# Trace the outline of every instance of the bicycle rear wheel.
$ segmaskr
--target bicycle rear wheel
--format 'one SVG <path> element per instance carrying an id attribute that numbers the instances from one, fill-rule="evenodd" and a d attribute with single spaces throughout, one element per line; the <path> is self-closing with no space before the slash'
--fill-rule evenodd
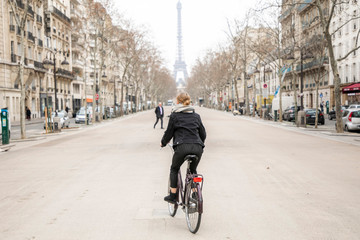
<path id="1" fill-rule="evenodd" d="M 175 216 L 177 211 L 178 205 L 177 203 L 173 204 L 172 203 L 168 203 L 168 208 L 170 216 L 174 217 Z M 170 194 L 170 179 L 169 177 L 168 186 L 168 194 Z"/>
<path id="2" fill-rule="evenodd" d="M 200 226 L 202 213 L 202 204 L 203 200 L 202 199 L 201 189 L 199 185 L 200 184 L 193 185 L 194 188 L 191 187 L 193 183 L 189 183 L 186 190 L 185 201 L 185 212 L 187 224 L 190 232 L 195 234 L 198 230 Z"/>

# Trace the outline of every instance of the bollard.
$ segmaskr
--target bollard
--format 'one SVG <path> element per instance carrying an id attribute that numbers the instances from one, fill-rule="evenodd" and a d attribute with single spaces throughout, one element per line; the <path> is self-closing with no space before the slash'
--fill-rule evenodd
<path id="1" fill-rule="evenodd" d="M 278 112 L 278 110 L 274 110 L 274 121 L 277 122 Z"/>

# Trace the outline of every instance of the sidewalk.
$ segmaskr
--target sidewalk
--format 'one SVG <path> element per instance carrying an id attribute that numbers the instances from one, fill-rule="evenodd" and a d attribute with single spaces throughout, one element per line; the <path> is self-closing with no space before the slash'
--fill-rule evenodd
<path id="1" fill-rule="evenodd" d="M 44 117 L 40 118 L 32 119 L 29 121 L 30 120 L 25 120 L 25 125 L 29 125 L 34 124 L 43 123 L 45 119 Z M 15 122 L 11 122 L 11 126 L 14 127 L 16 127 L 20 126 L 20 121 L 13 121 Z"/>

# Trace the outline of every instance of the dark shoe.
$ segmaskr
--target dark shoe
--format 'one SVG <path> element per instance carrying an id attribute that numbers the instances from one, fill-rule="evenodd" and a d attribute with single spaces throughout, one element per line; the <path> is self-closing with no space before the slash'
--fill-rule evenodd
<path id="1" fill-rule="evenodd" d="M 164 129 L 162 126 L 161 129 Z"/>
<path id="2" fill-rule="evenodd" d="M 166 196 L 165 198 L 164 196 L 164 201 L 166 201 L 170 203 L 175 204 L 176 202 L 176 193 L 170 193 L 170 195 Z"/>

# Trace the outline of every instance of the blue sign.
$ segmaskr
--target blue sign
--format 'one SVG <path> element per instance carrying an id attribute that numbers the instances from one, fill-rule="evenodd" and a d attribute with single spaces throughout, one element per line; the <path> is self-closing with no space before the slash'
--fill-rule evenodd
<path id="1" fill-rule="evenodd" d="M 280 87 L 279 85 L 274 94 L 274 96 L 275 98 L 280 89 Z"/>
<path id="2" fill-rule="evenodd" d="M 320 98 L 323 98 L 323 93 L 320 93 Z"/>

